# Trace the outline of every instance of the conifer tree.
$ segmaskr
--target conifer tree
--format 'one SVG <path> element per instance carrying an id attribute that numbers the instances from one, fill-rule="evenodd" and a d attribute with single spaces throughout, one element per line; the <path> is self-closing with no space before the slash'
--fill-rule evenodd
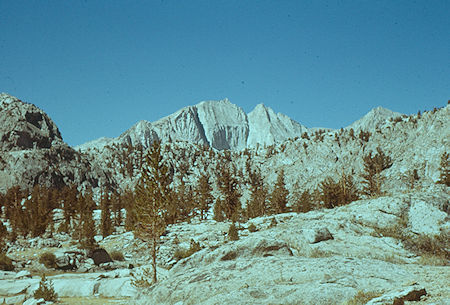
<path id="1" fill-rule="evenodd" d="M 450 186 L 450 154 L 446 152 L 445 152 L 441 155 L 440 168 L 440 178 L 438 182 L 438 183 L 443 184 L 447 185 L 445 186 Z"/>
<path id="2" fill-rule="evenodd" d="M 62 192 L 61 190 L 62 205 L 64 217 L 64 223 L 62 229 L 65 232 L 69 232 L 71 229 L 72 218 L 73 218 L 76 212 L 77 199 L 78 193 L 77 187 L 75 185 L 71 185 L 63 188 Z"/>
<path id="3" fill-rule="evenodd" d="M 156 259 L 158 248 L 158 242 L 166 227 L 166 207 L 170 205 L 173 197 L 172 192 L 170 188 L 171 178 L 166 165 L 163 161 L 163 157 L 161 151 L 161 141 L 155 141 L 145 156 L 141 171 L 141 177 L 136 188 L 136 199 L 135 203 L 137 220 L 136 228 L 136 232 L 140 237 L 150 241 L 152 246 L 151 251 L 152 257 L 153 277 L 153 283 L 157 282 L 156 265 Z"/>
<path id="4" fill-rule="evenodd" d="M 93 199 L 92 191 L 85 191 L 85 195 L 79 196 L 78 205 L 79 216 L 78 231 L 79 229 L 78 239 L 81 246 L 86 249 L 92 249 L 95 244 L 94 236 L 96 235 L 96 230 L 95 223 L 93 217 L 93 211 L 95 208 L 95 203 Z"/>
<path id="5" fill-rule="evenodd" d="M 223 163 L 218 165 L 219 173 L 217 183 L 218 183 L 218 187 L 222 195 L 220 208 L 221 207 L 226 218 L 235 221 L 239 218 L 241 207 L 240 199 L 241 195 L 240 191 L 238 189 L 238 181 L 236 177 L 236 171 L 234 166 L 232 164 L 232 170 Z"/>
<path id="6" fill-rule="evenodd" d="M 371 196 L 380 196 L 382 193 L 381 186 L 382 188 L 383 177 L 381 176 L 381 172 L 386 169 L 392 166 L 392 159 L 383 152 L 379 146 L 377 149 L 377 154 L 373 154 L 371 152 L 363 158 L 364 164 L 364 171 L 362 175 L 363 180 L 362 182 L 364 186 L 362 191 L 364 195 Z"/>
<path id="7" fill-rule="evenodd" d="M 313 210 L 313 203 L 312 196 L 308 190 L 304 190 L 298 197 L 294 205 L 294 211 L 298 213 L 305 213 L 310 211 Z"/>
<path id="8" fill-rule="evenodd" d="M 320 190 L 320 199 L 324 204 L 325 208 L 333 208 L 338 206 L 345 205 L 349 203 L 359 199 L 358 192 L 350 175 L 347 175 L 343 173 L 339 181 L 335 182 L 331 177 L 327 177 L 325 180 L 321 182 L 319 186 Z"/>
<path id="9" fill-rule="evenodd" d="M 131 231 L 135 229 L 136 219 L 137 219 L 135 205 L 135 197 L 134 192 L 129 189 L 126 189 L 123 193 L 121 197 L 122 197 L 123 203 L 126 211 L 125 224 L 125 228 L 127 231 Z"/>
<path id="10" fill-rule="evenodd" d="M 263 179 L 259 170 L 249 170 L 250 188 L 251 193 L 249 202 L 247 204 L 247 217 L 251 218 L 262 216 L 267 214 L 267 208 L 268 192 L 266 187 L 265 187 Z"/>
<path id="11" fill-rule="evenodd" d="M 103 237 L 106 237 L 112 234 L 113 228 L 112 229 L 111 212 L 111 196 L 105 189 L 104 191 L 103 189 L 100 203 L 101 213 L 101 221 L 100 225 L 101 233 Z"/>
<path id="12" fill-rule="evenodd" d="M 286 204 L 287 206 L 289 192 L 286 188 L 284 178 L 284 170 L 281 170 L 279 174 L 278 175 L 276 184 L 270 198 L 270 208 L 272 213 L 276 214 L 280 213 L 284 213 L 287 211 Z"/>
<path id="13" fill-rule="evenodd" d="M 214 198 L 211 193 L 212 192 L 212 188 L 209 182 L 209 178 L 204 171 L 199 178 L 197 186 L 195 190 L 196 203 L 197 207 L 200 212 L 200 219 L 202 220 L 206 219 L 206 215 L 208 211 L 214 200 Z"/>

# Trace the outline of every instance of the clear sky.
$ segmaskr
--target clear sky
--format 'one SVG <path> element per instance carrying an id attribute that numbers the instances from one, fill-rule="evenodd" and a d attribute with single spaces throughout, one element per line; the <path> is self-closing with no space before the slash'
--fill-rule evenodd
<path id="1" fill-rule="evenodd" d="M 76 145 L 104 136 L 116 137 L 141 119 L 154 121 L 181 108 L 201 101 L 228 98 L 248 112 L 261 102 L 309 127 L 317 126 L 335 128 L 345 127 L 378 105 L 407 114 L 446 105 L 450 97 L 450 0 L 392 1 L 338 1 L 296 0 L 290 1 L 196 0 L 120 1 L 106 0 L 64 1 L 0 0 L 0 92 L 6 92 L 37 105 L 49 114 L 59 127 L 66 142 Z"/>

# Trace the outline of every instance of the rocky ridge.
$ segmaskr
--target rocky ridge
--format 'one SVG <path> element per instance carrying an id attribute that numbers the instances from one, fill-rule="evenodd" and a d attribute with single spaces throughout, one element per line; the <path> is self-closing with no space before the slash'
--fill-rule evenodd
<path id="1" fill-rule="evenodd" d="M 100 139 L 78 146 L 77 149 L 84 151 L 94 147 L 101 149 L 104 145 L 125 144 L 134 146 L 141 145 L 147 147 L 155 140 L 159 139 L 164 142 L 173 141 L 185 141 L 193 144 L 206 145 L 219 150 L 229 149 L 234 150 L 240 150 L 258 145 L 265 146 L 275 144 L 300 135 L 306 128 L 283 114 L 276 114 L 272 109 L 260 104 L 251 112 L 247 115 L 241 108 L 224 99 L 219 101 L 205 101 L 193 106 L 186 107 L 166 117 L 152 123 L 147 121 L 140 121 L 117 138 L 113 139 Z"/>
<path id="2" fill-rule="evenodd" d="M 23 189 L 28 189 L 37 184 L 48 187 L 52 186 L 60 188 L 65 185 L 75 184 L 81 187 L 96 187 L 113 184 L 106 173 L 94 164 L 89 163 L 85 156 L 72 148 L 63 141 L 59 129 L 46 113 L 32 104 L 26 103 L 3 92 L 0 96 L 0 139 L 0 192 L 3 193 L 13 186 L 19 185 Z"/>

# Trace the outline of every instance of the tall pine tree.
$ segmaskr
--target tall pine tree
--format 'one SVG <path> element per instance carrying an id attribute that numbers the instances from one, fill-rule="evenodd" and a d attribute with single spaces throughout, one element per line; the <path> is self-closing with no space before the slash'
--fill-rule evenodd
<path id="1" fill-rule="evenodd" d="M 171 179 L 167 166 L 164 162 L 161 150 L 161 141 L 155 141 L 145 156 L 141 171 L 141 177 L 136 188 L 135 204 L 137 221 L 136 226 L 136 231 L 137 235 L 146 240 L 150 241 L 152 246 L 151 251 L 153 272 L 152 277 L 153 283 L 157 283 L 156 262 L 157 253 L 159 248 L 158 244 L 161 236 L 165 230 L 166 226 L 166 222 L 167 206 L 170 205 L 173 198 L 172 191 L 170 187 Z"/>

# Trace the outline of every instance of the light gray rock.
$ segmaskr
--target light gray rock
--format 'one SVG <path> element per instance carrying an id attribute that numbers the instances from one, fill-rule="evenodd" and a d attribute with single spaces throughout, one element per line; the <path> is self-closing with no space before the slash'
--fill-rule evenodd
<path id="1" fill-rule="evenodd" d="M 25 305 L 39 305 L 44 304 L 46 303 L 44 299 L 42 298 L 39 299 L 31 298 L 27 300 L 22 304 Z"/>
<path id="2" fill-rule="evenodd" d="M 16 274 L 14 278 L 17 279 L 31 278 L 31 273 L 27 270 L 24 270 L 20 271 Z"/>
<path id="3" fill-rule="evenodd" d="M 333 235 L 330 232 L 326 227 L 321 227 L 323 228 L 308 229 L 304 230 L 304 235 L 309 243 L 314 244 L 314 243 L 318 243 L 322 241 L 331 240 L 333 239 Z"/>
<path id="4" fill-rule="evenodd" d="M 408 216 L 409 224 L 411 231 L 418 234 L 431 235 L 437 235 L 441 233 L 442 224 L 446 222 L 447 214 L 439 209 L 435 206 L 424 201 L 414 201 L 411 206 L 409 210 Z M 450 229 L 450 225 L 447 225 L 447 228 Z"/>

